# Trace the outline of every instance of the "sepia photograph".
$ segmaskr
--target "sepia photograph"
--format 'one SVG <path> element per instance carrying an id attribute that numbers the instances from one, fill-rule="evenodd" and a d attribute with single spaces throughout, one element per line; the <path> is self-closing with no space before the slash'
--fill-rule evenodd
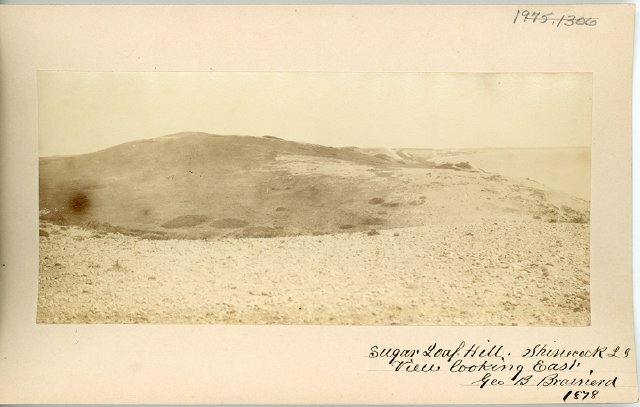
<path id="1" fill-rule="evenodd" d="M 0 8 L 0 175 L 3 181 L 0 256 L 0 404 L 126 404 L 347 405 L 632 403 L 638 400 L 634 295 L 636 291 L 632 225 L 634 204 L 632 81 L 636 8 L 633 4 L 349 4 L 143 5 L 31 5 Z"/>
<path id="2" fill-rule="evenodd" d="M 590 220 L 592 73 L 521 72 L 517 73 L 151 72 L 102 72 L 38 71 L 39 168 L 39 259 L 37 324 L 205 324 L 507 326 L 589 326 L 591 321 L 590 280 Z"/>

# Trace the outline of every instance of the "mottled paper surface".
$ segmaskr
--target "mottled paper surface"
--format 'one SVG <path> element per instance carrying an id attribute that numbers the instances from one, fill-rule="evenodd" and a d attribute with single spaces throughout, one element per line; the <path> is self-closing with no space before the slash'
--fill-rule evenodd
<path id="1" fill-rule="evenodd" d="M 631 298 L 630 102 L 633 6 L 540 6 L 526 11 L 522 6 L 159 6 L 150 7 L 60 6 L 0 7 L 3 193 L 2 278 L 0 348 L 0 392 L 3 402 L 234 403 L 459 403 L 472 402 L 509 403 L 578 401 L 593 402 L 631 402 L 637 398 Z M 560 73 L 584 82 L 578 87 L 588 100 L 575 104 L 560 83 L 558 100 L 548 99 L 539 109 L 522 94 L 511 101 L 529 107 L 542 122 L 529 118 L 522 109 L 512 108 L 513 116 L 523 116 L 523 131 L 537 142 L 527 144 L 523 134 L 515 146 L 590 146 L 590 192 L 576 190 L 571 193 L 589 197 L 589 311 L 580 322 L 554 324 L 522 319 L 513 326 L 453 321 L 392 325 L 392 319 L 351 325 L 301 321 L 272 325 L 232 320 L 230 324 L 187 324 L 199 321 L 147 321 L 161 324 L 119 324 L 117 318 L 106 325 L 68 321 L 38 320 L 38 273 L 39 156 L 86 153 L 111 146 L 122 131 L 127 109 L 136 99 L 118 100 L 112 84 L 101 91 L 90 87 L 94 105 L 73 105 L 79 100 L 63 86 L 51 96 L 37 83 L 55 72 L 77 83 L 85 72 L 133 72 L 211 72 L 305 72 L 307 89 L 321 83 L 310 73 L 354 74 L 351 85 L 375 89 L 367 72 L 387 78 L 404 73 L 494 73 L 531 78 Z M 298 140 L 337 147 L 394 147 L 362 133 L 342 145 L 332 123 L 323 123 L 315 138 Z M 407 125 L 394 148 L 423 147 L 421 135 Z M 303 171 L 345 170 L 289 157 L 283 165 Z M 484 147 L 480 145 L 446 145 L 446 119 L 431 124 L 440 148 Z M 566 143 L 557 144 L 558 137 L 537 138 L 533 130 L 553 132 L 565 128 L 572 134 Z M 201 114 L 204 120 L 190 130 L 177 123 L 175 131 L 215 132 Z M 154 115 L 146 114 L 147 125 L 130 131 L 149 139 Z M 295 134 L 273 121 L 270 131 L 295 141 Z M 440 92 L 453 98 L 461 87 L 442 82 Z M 107 118 L 91 132 L 87 119 L 102 116 Z M 144 96 L 134 88 L 121 90 L 125 97 Z M 381 104 L 379 115 L 392 114 L 394 107 Z M 95 111 L 112 105 L 113 115 Z M 62 130 L 47 139 L 46 132 L 58 127 Z M 484 167 L 497 161 L 484 155 Z M 579 316 L 585 300 L 574 305 Z M 545 114 L 569 114 L 574 120 Z M 156 120 L 168 124 L 173 115 Z M 465 310 L 471 316 L 476 308 L 468 305 Z M 305 89 L 300 85 L 288 85 L 287 89 Z M 54 103 L 43 110 L 37 103 Z M 489 123 L 492 109 L 483 113 Z"/>

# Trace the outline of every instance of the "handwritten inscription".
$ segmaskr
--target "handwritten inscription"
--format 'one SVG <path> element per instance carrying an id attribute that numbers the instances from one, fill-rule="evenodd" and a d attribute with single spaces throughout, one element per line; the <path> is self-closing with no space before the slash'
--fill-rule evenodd
<path id="1" fill-rule="evenodd" d="M 546 388 L 566 388 L 558 394 L 564 402 L 596 399 L 602 387 L 616 388 L 619 378 L 610 372 L 600 374 L 589 368 L 589 362 L 598 359 L 626 358 L 630 356 L 631 348 L 597 345 L 591 348 L 579 349 L 569 349 L 553 347 L 548 344 L 536 344 L 513 354 L 505 349 L 503 345 L 492 343 L 468 343 L 463 341 L 453 346 L 442 346 L 435 342 L 418 349 L 407 349 L 374 345 L 369 348 L 368 358 L 384 360 L 394 372 L 436 374 L 436 372 L 447 372 L 460 375 L 466 375 L 462 383 L 483 389 L 498 386 L 534 386 Z M 520 363 L 513 363 L 509 360 L 516 360 Z"/>
<path id="2" fill-rule="evenodd" d="M 552 26 L 558 27 L 585 26 L 592 27 L 597 25 L 598 21 L 598 17 L 585 17 L 565 14 L 557 15 L 553 12 L 545 13 L 538 11 L 522 10 L 518 9 L 513 20 L 513 24 L 522 23 L 531 23 L 548 24 Z"/>

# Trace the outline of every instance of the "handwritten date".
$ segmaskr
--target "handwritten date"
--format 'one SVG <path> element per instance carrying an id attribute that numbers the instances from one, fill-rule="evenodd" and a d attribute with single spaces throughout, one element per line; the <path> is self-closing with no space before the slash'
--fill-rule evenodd
<path id="1" fill-rule="evenodd" d="M 585 400 L 590 397 L 591 399 L 595 399 L 597 395 L 599 392 L 598 390 L 586 391 L 573 391 L 571 390 L 567 392 L 563 398 L 564 403 L 565 402 L 569 399 L 577 400 L 582 401 L 580 400 Z M 573 393 L 573 397 L 571 399 L 570 397 Z"/>
<path id="2" fill-rule="evenodd" d="M 549 23 L 550 25 L 558 27 L 562 26 L 566 27 L 575 26 L 587 26 L 591 27 L 596 26 L 598 22 L 598 18 L 594 17 L 578 17 L 574 15 L 557 15 L 552 12 L 544 13 L 538 11 L 522 10 L 518 9 L 514 18 L 513 23 L 536 23 L 545 24 Z"/>

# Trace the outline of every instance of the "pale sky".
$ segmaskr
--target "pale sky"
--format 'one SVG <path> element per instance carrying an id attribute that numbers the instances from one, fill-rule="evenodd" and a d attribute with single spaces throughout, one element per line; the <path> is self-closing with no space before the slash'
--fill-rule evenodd
<path id="1" fill-rule="evenodd" d="M 92 152 L 132 140 L 152 138 L 185 131 L 257 136 L 270 135 L 290 140 L 334 146 L 417 148 L 534 147 L 591 146 L 592 75 L 588 73 L 278 73 L 189 72 L 103 73 L 40 71 L 38 75 L 40 156 L 65 155 Z"/>

